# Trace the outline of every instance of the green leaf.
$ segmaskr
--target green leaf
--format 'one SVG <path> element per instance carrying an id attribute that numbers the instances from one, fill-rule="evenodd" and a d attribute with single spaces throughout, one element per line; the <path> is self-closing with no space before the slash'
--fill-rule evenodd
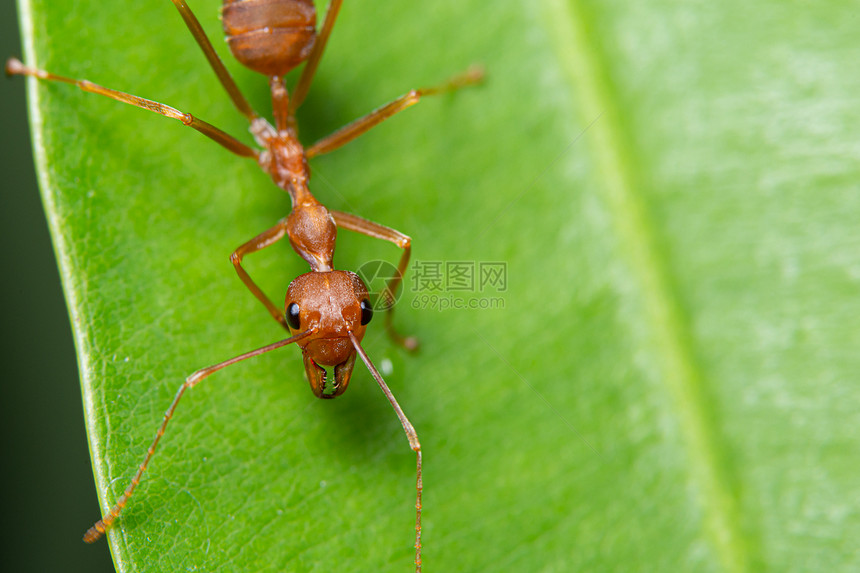
<path id="1" fill-rule="evenodd" d="M 300 121 L 309 142 L 412 87 L 435 83 L 477 61 L 489 74 L 484 86 L 428 100 L 343 149 L 313 162 L 315 193 L 332 208 L 353 212 L 411 234 L 420 274 L 453 263 L 504 263 L 508 288 L 426 290 L 410 276 L 395 321 L 424 344 L 414 357 L 391 345 L 377 324 L 365 344 L 421 436 L 425 454 L 425 562 L 427 571 L 854 571 L 860 564 L 854 541 L 860 533 L 858 411 L 860 248 L 855 228 L 860 208 L 860 43 L 853 5 L 844 2 L 602 3 L 549 0 L 495 3 L 441 0 L 431 4 L 346 2 Z M 258 169 L 176 123 L 60 84 L 38 84 L 31 93 L 40 179 L 75 327 L 94 470 L 104 509 L 115 501 L 133 475 L 176 389 L 189 372 L 281 338 L 284 334 L 234 276 L 228 253 L 288 213 L 288 199 Z M 408 571 L 412 557 L 414 458 L 388 405 L 360 364 L 349 392 L 336 401 L 317 401 L 307 389 L 298 350 L 288 348 L 221 371 L 187 393 L 138 491 L 108 538 L 119 571 Z M 22 0 L 29 63 L 164 102 L 250 140 L 242 117 L 234 111 L 170 2 L 85 2 Z M 250 272 L 276 300 L 305 265 L 284 244 L 248 258 Z M 336 261 L 343 269 L 399 255 L 393 247 L 341 232 Z M 268 111 L 266 81 L 227 62 L 256 108 Z M 191 3 L 211 39 L 220 37 L 216 1 Z"/>

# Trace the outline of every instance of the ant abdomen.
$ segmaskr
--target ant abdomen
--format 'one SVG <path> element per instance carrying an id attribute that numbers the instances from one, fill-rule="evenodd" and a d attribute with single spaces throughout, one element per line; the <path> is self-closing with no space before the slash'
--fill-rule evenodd
<path id="1" fill-rule="evenodd" d="M 224 0 L 222 7 L 223 28 L 232 54 L 246 67 L 270 77 L 284 75 L 309 57 L 316 38 L 316 12 L 312 0 Z"/>

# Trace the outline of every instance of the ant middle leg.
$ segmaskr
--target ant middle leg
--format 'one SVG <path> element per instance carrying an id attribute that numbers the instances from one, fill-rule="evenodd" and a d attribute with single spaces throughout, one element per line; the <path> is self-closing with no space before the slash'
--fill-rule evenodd
<path id="1" fill-rule="evenodd" d="M 360 118 L 309 146 L 306 150 L 306 157 L 310 158 L 328 153 L 343 146 L 378 125 L 385 120 L 415 104 L 424 96 L 440 94 L 478 83 L 483 79 L 483 70 L 476 67 L 456 76 L 444 83 L 434 87 L 412 90 L 396 99 Z"/>
<path id="2" fill-rule="evenodd" d="M 92 93 L 108 97 L 114 100 L 156 113 L 169 118 L 181 121 L 183 125 L 190 127 L 196 130 L 238 156 L 258 160 L 259 152 L 218 128 L 189 114 L 158 102 L 123 92 L 104 87 L 84 79 L 74 79 L 38 69 L 25 66 L 21 61 L 15 58 L 10 58 L 6 63 L 6 75 L 17 75 L 34 77 L 40 80 L 71 84 L 86 92 Z"/>

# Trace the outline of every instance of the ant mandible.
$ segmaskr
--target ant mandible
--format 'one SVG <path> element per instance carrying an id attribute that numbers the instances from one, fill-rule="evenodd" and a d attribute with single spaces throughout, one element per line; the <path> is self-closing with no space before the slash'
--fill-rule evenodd
<path id="1" fill-rule="evenodd" d="M 98 94 L 181 121 L 240 157 L 254 159 L 279 187 L 289 193 L 292 207 L 290 215 L 236 249 L 230 258 L 240 279 L 279 324 L 292 333 L 290 337 L 194 372 L 179 388 L 145 456 L 130 484 L 108 512 L 84 534 L 88 544 L 98 540 L 120 515 L 138 485 L 179 402 L 185 392 L 210 375 L 230 365 L 293 343 L 301 347 L 306 375 L 315 396 L 331 400 L 347 389 L 357 355 L 362 359 L 397 414 L 416 459 L 416 490 L 415 571 L 421 571 L 422 454 L 417 434 L 360 343 L 373 313 L 366 285 L 355 273 L 334 269 L 333 260 L 337 229 L 345 229 L 395 244 L 403 251 L 394 277 L 389 280 L 382 297 L 390 302 L 399 286 L 410 256 L 411 239 L 405 234 L 354 215 L 327 209 L 310 193 L 308 160 L 339 148 L 395 114 L 417 103 L 423 96 L 441 93 L 480 81 L 482 72 L 474 68 L 438 87 L 413 90 L 305 148 L 299 141 L 295 114 L 308 91 L 343 1 L 331 0 L 321 30 L 316 30 L 316 11 L 312 0 L 224 0 L 222 7 L 223 26 L 231 52 L 241 64 L 269 78 L 274 120 L 274 126 L 251 108 L 213 48 L 193 12 L 183 0 L 172 1 L 237 109 L 248 119 L 253 137 L 262 150 L 252 148 L 212 125 L 169 106 L 82 80 L 77 80 L 30 67 L 13 58 L 6 63 L 6 73 L 73 84 L 84 91 Z M 274 244 L 286 236 L 295 251 L 310 265 L 311 271 L 296 277 L 288 287 L 284 312 L 267 297 L 242 267 L 243 257 Z M 285 74 L 302 63 L 306 64 L 291 95 L 286 88 Z M 390 306 L 385 326 L 395 341 L 408 348 L 415 348 L 415 339 L 399 337 L 392 327 Z M 334 368 L 334 381 L 328 380 L 325 367 Z"/>

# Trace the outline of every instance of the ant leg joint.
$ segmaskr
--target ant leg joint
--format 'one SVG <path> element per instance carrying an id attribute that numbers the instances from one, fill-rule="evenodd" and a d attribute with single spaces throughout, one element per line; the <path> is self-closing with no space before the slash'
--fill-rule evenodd
<path id="1" fill-rule="evenodd" d="M 187 388 L 191 388 L 194 386 L 204 378 L 205 378 L 205 370 L 198 370 L 192 374 L 186 379 L 185 386 Z"/>
<path id="2" fill-rule="evenodd" d="M 180 120 L 184 125 L 189 126 L 194 122 L 194 118 L 190 113 L 186 113 L 181 116 Z"/>
<path id="3" fill-rule="evenodd" d="M 277 134 L 273 126 L 264 118 L 258 117 L 252 121 L 249 130 L 257 143 L 262 147 L 267 147 L 267 143 L 277 136 Z"/>

